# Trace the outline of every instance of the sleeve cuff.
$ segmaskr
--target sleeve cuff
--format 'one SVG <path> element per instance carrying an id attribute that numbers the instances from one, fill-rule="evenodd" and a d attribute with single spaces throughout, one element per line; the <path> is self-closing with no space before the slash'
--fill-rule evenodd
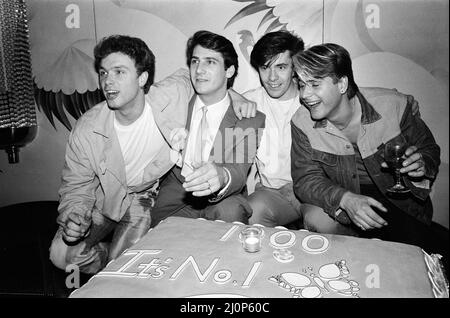
<path id="1" fill-rule="evenodd" d="M 224 188 L 223 189 L 219 191 L 218 196 L 222 196 L 228 189 L 231 183 L 231 174 L 229 170 L 225 167 L 223 167 L 223 168 L 226 172 L 228 176 L 228 181 Z"/>
<path id="2" fill-rule="evenodd" d="M 229 170 L 225 167 L 223 167 L 228 176 L 228 181 L 226 185 L 219 191 L 217 195 L 213 196 L 212 198 L 207 201 L 211 202 L 216 202 L 221 200 L 224 196 L 231 184 L 231 174 Z"/>

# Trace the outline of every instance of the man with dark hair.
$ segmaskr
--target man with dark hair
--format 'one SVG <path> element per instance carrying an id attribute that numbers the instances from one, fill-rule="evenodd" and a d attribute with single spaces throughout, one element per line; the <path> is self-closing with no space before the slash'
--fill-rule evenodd
<path id="1" fill-rule="evenodd" d="M 102 39 L 94 48 L 95 68 L 98 73 L 100 85 L 106 100 L 95 106 L 80 117 L 69 137 L 67 147 L 60 191 L 59 215 L 57 221 L 60 226 L 50 248 L 50 259 L 58 268 L 65 269 L 68 264 L 78 265 L 81 271 L 87 273 L 95 273 L 102 269 L 110 260 L 115 258 L 138 240 L 149 230 L 151 222 L 151 212 L 158 192 L 159 180 L 174 164 L 170 156 L 171 149 L 166 140 L 170 140 L 170 134 L 177 125 L 186 125 L 186 105 L 178 102 L 192 95 L 192 87 L 186 73 L 181 71 L 159 83 L 152 85 L 155 67 L 155 59 L 153 53 L 141 39 L 119 35 L 114 35 Z M 112 231 L 112 239 L 110 244 L 102 241 Z"/>
<path id="2" fill-rule="evenodd" d="M 226 87 L 227 89 L 232 87 L 235 79 L 238 74 L 238 57 L 232 43 L 227 39 L 220 35 L 207 31 L 198 31 L 189 39 L 188 39 L 186 52 L 187 62 L 188 67 L 190 68 L 193 62 L 194 50 L 198 45 L 209 50 L 215 51 L 221 54 L 225 70 L 228 70 L 231 66 L 230 73 L 233 69 L 232 75 L 228 76 L 227 74 L 227 80 Z M 191 80 L 192 78 L 192 72 L 191 74 Z M 208 62 L 211 63 L 212 61 Z"/>
<path id="3" fill-rule="evenodd" d="M 295 196 L 293 191 L 290 164 L 291 133 L 290 122 L 293 115 L 300 107 L 298 88 L 292 61 L 292 56 L 304 48 L 304 44 L 301 38 L 287 31 L 278 31 L 265 34 L 256 43 L 251 53 L 251 64 L 258 73 L 262 86 L 247 92 L 243 96 L 257 103 L 257 109 L 266 115 L 266 125 L 255 160 L 259 181 L 255 186 L 255 190 L 248 198 L 249 203 L 252 208 L 253 212 L 249 222 L 272 227 L 280 225 L 286 225 L 301 219 L 301 210 L 314 208 L 313 206 L 301 204 Z"/>
<path id="4" fill-rule="evenodd" d="M 127 36 L 117 35 L 113 35 L 101 40 L 103 41 L 94 48 L 94 67 L 96 72 L 100 75 L 104 74 L 101 64 L 103 60 L 111 54 L 119 52 L 128 56 L 134 60 L 137 73 L 139 76 L 144 72 L 148 72 L 148 78 L 143 87 L 145 95 L 147 94 L 154 80 L 155 66 L 155 57 L 153 53 L 141 39 Z"/>
<path id="5" fill-rule="evenodd" d="M 245 197 L 247 175 L 254 158 L 259 141 L 258 129 L 264 128 L 264 115 L 258 112 L 254 118 L 238 120 L 232 109 L 232 104 L 227 89 L 232 85 L 238 70 L 238 58 L 232 43 L 223 36 L 207 31 L 198 31 L 188 40 L 186 54 L 190 72 L 190 78 L 196 93 L 189 103 L 186 128 L 189 132 L 186 144 L 183 148 L 182 161 L 172 169 L 162 183 L 152 218 L 152 226 L 169 216 L 178 216 L 196 218 L 200 217 L 212 220 L 218 219 L 229 222 L 236 221 L 247 223 L 251 210 Z"/>
<path id="6" fill-rule="evenodd" d="M 437 175 L 440 162 L 440 149 L 430 131 L 417 112 L 412 109 L 419 106 L 412 96 L 403 94 L 394 89 L 374 88 L 359 88 L 354 80 L 350 55 L 346 49 L 336 44 L 328 43 L 312 47 L 294 57 L 295 69 L 299 78 L 301 102 L 307 107 L 292 118 L 292 172 L 295 193 L 301 200 L 322 207 L 323 211 L 315 211 L 304 215 L 305 228 L 319 232 L 373 237 L 421 246 L 429 252 L 434 252 L 437 240 L 430 228 L 432 209 L 430 196 L 431 184 Z M 402 136 L 407 140 L 409 147 L 405 150 L 403 164 L 400 171 L 410 192 L 402 195 L 389 195 L 387 190 L 393 183 L 393 176 L 384 161 L 384 147 L 387 142 Z"/>

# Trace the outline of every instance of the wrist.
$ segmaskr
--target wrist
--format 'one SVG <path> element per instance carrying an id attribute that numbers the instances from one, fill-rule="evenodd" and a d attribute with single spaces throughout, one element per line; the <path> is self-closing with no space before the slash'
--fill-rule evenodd
<path id="1" fill-rule="evenodd" d="M 341 209 L 346 210 L 346 204 L 348 197 L 349 196 L 351 192 L 349 191 L 348 191 L 344 193 L 340 201 L 339 206 Z"/>

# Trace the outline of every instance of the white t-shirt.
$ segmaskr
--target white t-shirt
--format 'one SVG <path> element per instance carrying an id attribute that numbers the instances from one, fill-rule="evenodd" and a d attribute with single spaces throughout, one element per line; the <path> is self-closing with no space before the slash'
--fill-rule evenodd
<path id="1" fill-rule="evenodd" d="M 290 122 L 294 114 L 300 106 L 298 95 L 291 99 L 284 101 L 278 99 L 274 99 L 269 96 L 263 87 L 258 87 L 243 94 L 248 99 L 257 103 L 257 109 L 266 115 L 265 127 L 257 153 L 255 160 L 261 180 L 262 185 L 272 188 L 278 189 L 290 182 L 292 182 L 290 153 L 291 147 L 291 126 Z"/>
<path id="2" fill-rule="evenodd" d="M 165 141 L 157 126 L 150 106 L 146 103 L 142 114 L 136 121 L 129 125 L 121 125 L 114 116 L 114 126 L 119 142 L 124 160 L 127 183 L 129 187 L 141 185 L 143 181 L 144 170 L 147 166 L 156 156 L 164 145 Z"/>

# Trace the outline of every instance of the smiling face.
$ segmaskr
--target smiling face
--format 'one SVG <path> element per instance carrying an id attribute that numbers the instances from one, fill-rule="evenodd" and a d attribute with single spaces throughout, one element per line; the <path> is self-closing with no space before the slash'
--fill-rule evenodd
<path id="1" fill-rule="evenodd" d="M 218 102 L 224 98 L 227 90 L 227 79 L 232 77 L 234 73 L 234 65 L 225 70 L 224 60 L 221 53 L 205 48 L 199 45 L 194 48 L 189 67 L 190 71 L 190 77 L 195 90 L 205 104 L 209 105 Z"/>
<path id="2" fill-rule="evenodd" d="M 299 79 L 300 98 L 303 105 L 309 109 L 312 119 L 318 121 L 324 119 L 334 122 L 341 114 L 341 110 L 343 106 L 343 89 L 345 93 L 346 84 L 345 77 L 336 81 L 332 78 L 328 76 L 324 78 L 319 79 L 308 76 L 303 73 L 298 73 Z"/>
<path id="3" fill-rule="evenodd" d="M 143 88 L 147 79 L 147 72 L 144 72 L 139 76 L 136 69 L 134 60 L 127 55 L 119 52 L 112 53 L 103 58 L 100 64 L 99 75 L 100 84 L 108 105 L 110 109 L 125 112 L 133 111 L 136 104 L 143 106 L 144 96 Z"/>
<path id="4" fill-rule="evenodd" d="M 261 82 L 269 96 L 275 99 L 288 100 L 295 97 L 297 92 L 297 88 L 295 83 L 293 80 L 294 71 L 291 57 L 289 51 L 284 52 L 279 54 L 262 66 L 259 67 L 258 70 Z"/>

